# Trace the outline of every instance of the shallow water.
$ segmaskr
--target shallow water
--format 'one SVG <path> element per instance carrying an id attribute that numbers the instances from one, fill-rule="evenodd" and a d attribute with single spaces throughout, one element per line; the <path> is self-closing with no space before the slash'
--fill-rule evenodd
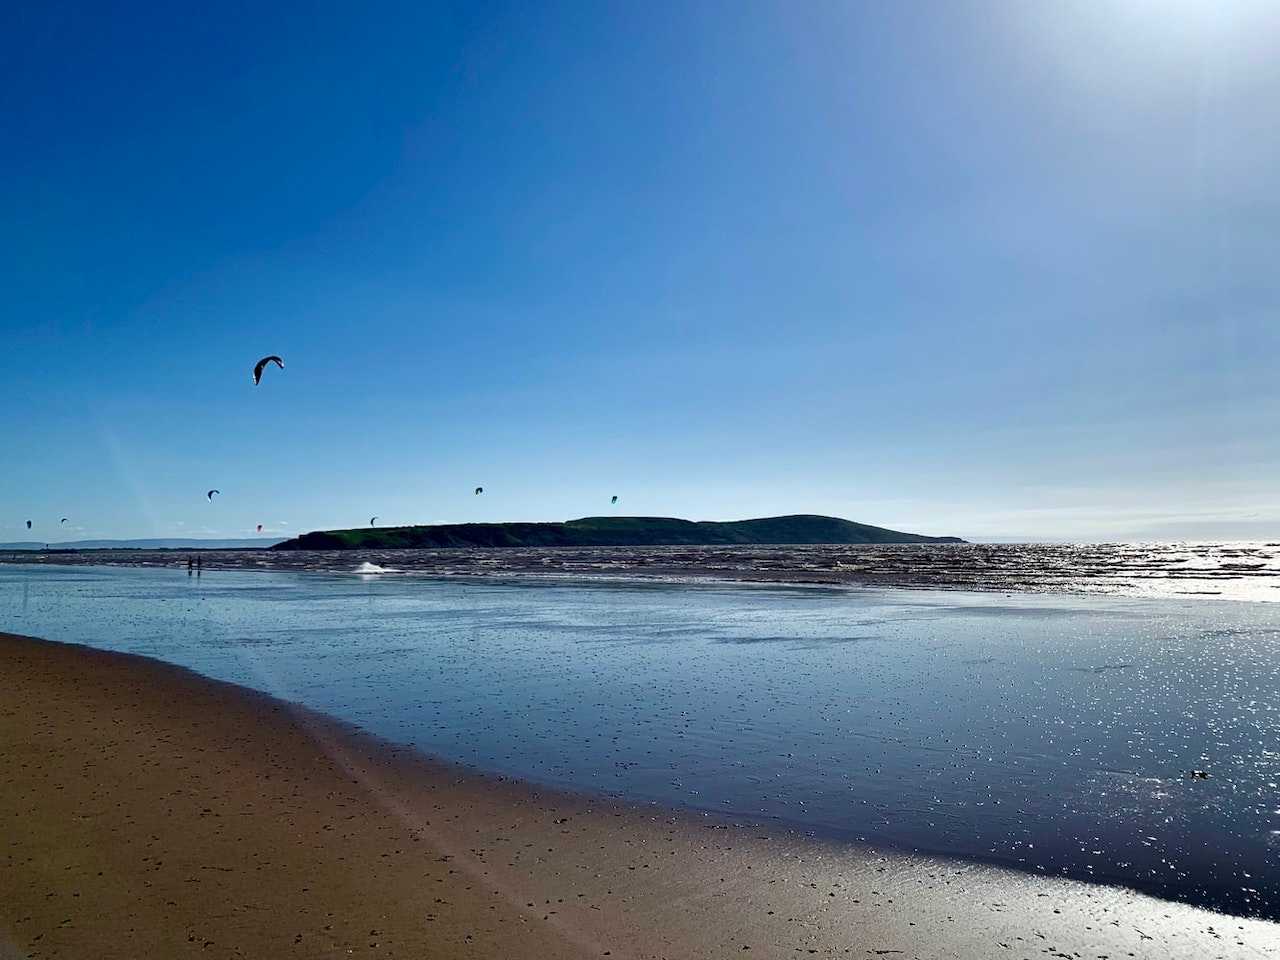
<path id="1" fill-rule="evenodd" d="M 310 573 L 151 569 L 124 567 L 4 566 L 0 568 L 0 629 L 149 655 L 304 703 L 445 758 L 532 780 L 779 822 L 827 835 L 1132 885 L 1165 896 L 1278 919 L 1280 911 L 1280 606 L 1216 601 L 898 590 L 589 582 L 532 584 Z"/>
<path id="2" fill-rule="evenodd" d="M 1280 542 L 1179 543 L 1133 544 L 938 544 L 435 549 L 332 551 L 229 550 L 200 552 L 206 568 L 347 572 L 363 564 L 371 571 L 442 577 L 503 578 L 515 575 L 547 578 L 654 579 L 671 582 L 716 580 L 808 584 L 898 586 L 1058 593 L 1071 592 L 1140 597 L 1204 597 L 1256 601 L 1280 601 Z M 184 567 L 190 551 L 108 550 L 75 552 L 0 551 L 0 563 L 103 564 Z"/>

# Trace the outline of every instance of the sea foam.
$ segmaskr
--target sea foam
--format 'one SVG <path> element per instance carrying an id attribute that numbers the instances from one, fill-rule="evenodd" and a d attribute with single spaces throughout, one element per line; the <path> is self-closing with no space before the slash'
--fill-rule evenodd
<path id="1" fill-rule="evenodd" d="M 386 567 L 366 561 L 355 567 L 352 572 L 362 575 L 372 575 L 396 573 L 401 572 L 396 568 Z"/>

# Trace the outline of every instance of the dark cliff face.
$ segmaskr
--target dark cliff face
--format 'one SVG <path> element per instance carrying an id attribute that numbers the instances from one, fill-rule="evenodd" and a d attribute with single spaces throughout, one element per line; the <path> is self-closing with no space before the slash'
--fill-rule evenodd
<path id="1" fill-rule="evenodd" d="M 646 517 L 593 517 L 559 523 L 476 523 L 311 532 L 274 546 L 278 550 L 318 550 L 477 547 L 667 546 L 806 544 L 963 543 L 959 538 L 923 536 L 825 516 L 798 515 L 740 521 L 718 522 Z"/>

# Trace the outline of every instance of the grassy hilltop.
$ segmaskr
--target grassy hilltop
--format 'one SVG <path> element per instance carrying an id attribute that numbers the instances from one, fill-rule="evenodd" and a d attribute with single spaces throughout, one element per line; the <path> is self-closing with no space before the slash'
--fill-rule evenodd
<path id="1" fill-rule="evenodd" d="M 930 537 L 825 516 L 793 515 L 772 518 L 719 522 L 650 517 L 591 517 L 563 522 L 475 523 L 356 529 L 311 532 L 272 547 L 277 550 L 320 550 L 471 547 L 544 547 L 698 545 L 950 543 L 964 542 L 957 537 Z"/>

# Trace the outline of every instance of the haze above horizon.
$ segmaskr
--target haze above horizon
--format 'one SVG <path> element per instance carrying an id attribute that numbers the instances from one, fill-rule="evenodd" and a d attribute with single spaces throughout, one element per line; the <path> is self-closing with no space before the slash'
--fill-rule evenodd
<path id="1" fill-rule="evenodd" d="M 191 537 L 236 538 L 381 524 L 548 520 L 613 513 L 715 520 L 806 513 L 964 539 L 1253 539 L 1278 537 L 1280 281 L 1273 254 L 1280 218 L 1280 51 L 1268 3 L 1110 0 L 1053 4 L 549 4 L 324 6 L 308 11 L 146 3 L 96 10 L 49 3 L 6 12 L 0 64 L 3 312 L 0 541 Z M 253 362 L 274 352 L 287 363 L 251 385 Z"/>

